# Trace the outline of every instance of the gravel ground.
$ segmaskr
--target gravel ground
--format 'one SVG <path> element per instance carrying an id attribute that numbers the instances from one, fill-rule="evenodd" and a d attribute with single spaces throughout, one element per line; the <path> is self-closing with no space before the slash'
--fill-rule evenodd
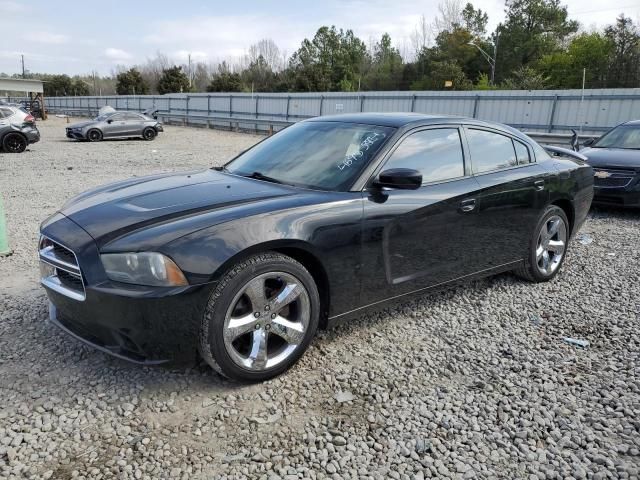
<path id="1" fill-rule="evenodd" d="M 36 241 L 39 222 L 71 196 L 93 186 L 129 176 L 219 164 L 260 138 L 252 135 L 170 127 L 155 142 L 115 141 L 96 144 L 68 142 L 64 137 L 64 121 L 56 118 L 40 123 L 43 139 L 23 155 L 0 154 L 0 191 L 4 197 L 14 255 L 0 260 L 0 478 L 393 478 L 397 479 L 446 478 L 637 478 L 640 473 L 640 213 L 602 210 L 593 211 L 582 230 L 593 242 L 573 243 L 560 277 L 545 285 L 530 285 L 506 274 L 421 298 L 362 318 L 328 332 L 321 332 L 299 364 L 283 376 L 260 385 L 241 385 L 225 381 L 206 368 L 179 371 L 130 365 L 83 346 L 46 323 L 46 296 L 37 283 Z M 591 347 L 583 349 L 562 342 L 565 336 L 589 340 Z"/>

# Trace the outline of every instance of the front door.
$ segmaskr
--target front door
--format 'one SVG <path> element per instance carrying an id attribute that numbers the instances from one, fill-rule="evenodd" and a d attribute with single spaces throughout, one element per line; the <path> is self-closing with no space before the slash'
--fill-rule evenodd
<path id="1" fill-rule="evenodd" d="M 117 113 L 107 118 L 106 124 L 103 128 L 103 137 L 108 138 L 123 136 L 127 128 L 126 121 L 124 113 Z"/>
<path id="2" fill-rule="evenodd" d="M 363 277 L 362 304 L 364 305 L 453 280 L 478 271 L 478 263 L 475 258 L 476 232 L 479 228 L 476 196 L 479 186 L 467 169 L 461 141 L 461 130 L 455 126 L 424 129 L 410 133 L 402 139 L 385 162 L 382 171 L 392 168 L 408 168 L 420 171 L 423 176 L 423 185 L 416 190 L 383 190 L 372 188 L 364 192 L 363 246 L 362 253 Z"/>

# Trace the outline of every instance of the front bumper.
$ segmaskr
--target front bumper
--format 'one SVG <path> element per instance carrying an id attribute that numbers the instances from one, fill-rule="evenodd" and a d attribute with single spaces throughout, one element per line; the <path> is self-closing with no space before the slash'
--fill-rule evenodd
<path id="1" fill-rule="evenodd" d="M 604 168 L 594 167 L 595 176 L 594 181 L 594 204 L 625 207 L 640 207 L 640 170 L 629 168 Z"/>
<path id="2" fill-rule="evenodd" d="M 43 235 L 74 252 L 82 277 L 81 296 L 66 295 L 63 288 L 51 288 L 51 282 L 42 281 L 50 302 L 50 321 L 69 334 L 87 344 L 111 355 L 140 364 L 151 365 L 157 364 L 192 365 L 197 361 L 197 350 L 199 330 L 212 285 L 204 285 L 181 287 L 148 287 L 120 284 L 109 280 L 103 270 L 98 251 L 94 241 L 88 234 L 68 218 L 58 214 L 42 226 Z"/>
<path id="3" fill-rule="evenodd" d="M 85 136 L 82 130 L 75 130 L 68 128 L 66 130 L 66 134 L 67 138 L 79 140 L 84 140 Z"/>

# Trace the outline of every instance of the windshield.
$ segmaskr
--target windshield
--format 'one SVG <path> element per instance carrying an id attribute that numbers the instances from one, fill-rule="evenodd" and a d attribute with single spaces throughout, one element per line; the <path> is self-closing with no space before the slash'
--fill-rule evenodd
<path id="1" fill-rule="evenodd" d="M 311 188 L 340 191 L 348 189 L 364 168 L 396 129 L 388 127 L 338 122 L 314 122 L 298 123 L 265 140 L 232 161 L 226 167 L 229 172 L 239 175 Z"/>
<path id="2" fill-rule="evenodd" d="M 640 149 L 640 126 L 623 125 L 615 128 L 607 133 L 596 142 L 593 146 L 595 148 L 609 148 L 632 149 Z"/>

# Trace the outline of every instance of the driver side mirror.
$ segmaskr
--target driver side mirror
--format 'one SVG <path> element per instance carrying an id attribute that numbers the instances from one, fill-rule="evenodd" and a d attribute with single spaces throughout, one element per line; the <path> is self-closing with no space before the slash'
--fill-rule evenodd
<path id="1" fill-rule="evenodd" d="M 107 122 L 109 124 L 110 124 L 114 121 L 112 119 L 108 119 Z"/>
<path id="2" fill-rule="evenodd" d="M 588 138 L 581 144 L 585 147 L 589 147 L 591 146 L 595 143 L 595 139 L 593 138 Z"/>
<path id="3" fill-rule="evenodd" d="M 422 174 L 417 170 L 402 168 L 395 168 L 386 170 L 380 173 L 377 180 L 374 183 L 375 186 L 395 189 L 412 190 L 418 189 L 422 184 Z"/>

